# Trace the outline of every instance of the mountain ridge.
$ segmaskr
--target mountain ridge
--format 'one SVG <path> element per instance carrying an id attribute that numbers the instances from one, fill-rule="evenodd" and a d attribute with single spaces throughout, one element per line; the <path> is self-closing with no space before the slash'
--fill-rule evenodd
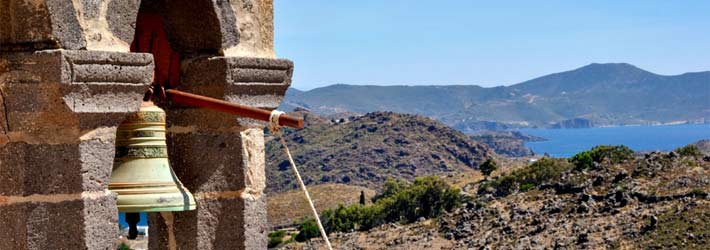
<path id="1" fill-rule="evenodd" d="M 447 84 L 443 85 L 433 84 L 419 84 L 415 85 L 401 84 L 388 85 L 366 84 L 355 84 L 337 83 L 305 90 L 294 87 L 290 87 L 289 90 L 300 92 L 307 92 L 315 90 L 337 86 L 361 86 L 365 87 L 369 86 L 376 87 L 478 87 L 486 89 L 497 88 L 503 88 L 515 86 L 547 76 L 565 73 L 585 69 L 589 67 L 604 66 L 628 66 L 628 68 L 633 68 L 652 75 L 664 77 L 677 77 L 687 75 L 710 74 L 710 70 L 700 71 L 691 71 L 678 74 L 660 74 L 642 69 L 632 64 L 626 63 L 591 63 L 584 66 L 574 69 L 545 75 L 528 80 L 508 85 L 499 85 L 487 87 L 475 84 Z"/>
<path id="2" fill-rule="evenodd" d="M 364 113 L 378 111 L 419 114 L 437 119 L 462 131 L 469 132 L 487 128 L 546 127 L 571 127 L 658 124 L 682 121 L 701 122 L 710 122 L 710 71 L 692 72 L 675 75 L 661 75 L 647 71 L 627 63 L 593 63 L 573 70 L 550 74 L 512 85 L 485 88 L 477 85 L 425 85 L 421 86 L 399 85 L 386 86 L 337 84 L 305 91 L 295 90 L 288 92 L 282 108 L 288 110 L 298 107 L 307 108 L 316 113 L 328 115 L 343 112 Z"/>

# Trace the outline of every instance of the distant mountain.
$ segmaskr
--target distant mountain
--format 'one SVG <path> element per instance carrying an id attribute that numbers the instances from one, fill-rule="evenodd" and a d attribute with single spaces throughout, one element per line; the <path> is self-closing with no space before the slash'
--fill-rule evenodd
<path id="1" fill-rule="evenodd" d="M 397 114 L 390 112 L 376 112 L 357 117 L 352 120 L 340 120 L 333 123 L 326 122 L 311 115 L 305 118 L 309 125 L 304 129 L 292 131 L 285 136 L 305 183 L 309 185 L 335 183 L 355 185 L 379 190 L 381 184 L 388 177 L 411 180 L 418 176 L 454 174 L 474 170 L 489 157 L 496 157 L 494 151 L 473 140 L 464 134 L 432 119 L 421 116 Z M 266 143 L 266 158 L 268 167 L 266 171 L 268 182 L 267 192 L 283 192 L 297 187 L 289 165 L 277 140 L 269 138 Z M 298 111 L 303 115 L 308 115 L 303 111 Z"/>
<path id="2" fill-rule="evenodd" d="M 319 114 L 332 114 L 344 112 L 364 113 L 378 111 L 419 114 L 437 119 L 460 130 L 467 132 L 482 129 L 504 129 L 518 127 L 546 127 L 569 128 L 616 125 L 649 124 L 687 122 L 710 122 L 710 71 L 692 73 L 670 76 L 658 75 L 624 63 L 598 64 L 594 63 L 574 70 L 548 75 L 510 86 L 488 88 L 472 85 L 416 86 L 333 85 L 308 91 L 288 90 L 283 108 L 305 107 Z"/>

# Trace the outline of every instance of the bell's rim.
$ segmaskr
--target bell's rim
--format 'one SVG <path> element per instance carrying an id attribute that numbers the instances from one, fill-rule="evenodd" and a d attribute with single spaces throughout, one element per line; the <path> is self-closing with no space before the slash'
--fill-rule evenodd
<path id="1" fill-rule="evenodd" d="M 110 183 L 109 186 L 109 190 L 114 191 L 114 188 L 123 188 L 121 187 L 135 188 L 139 187 L 152 188 L 173 187 L 173 189 L 176 185 L 180 185 L 183 184 L 178 182 L 172 181 L 168 182 L 118 182 Z"/>

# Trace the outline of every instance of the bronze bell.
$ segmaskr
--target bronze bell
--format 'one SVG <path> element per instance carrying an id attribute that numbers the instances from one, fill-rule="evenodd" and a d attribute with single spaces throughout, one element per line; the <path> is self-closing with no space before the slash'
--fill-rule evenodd
<path id="1" fill-rule="evenodd" d="M 128 116 L 119 126 L 117 130 L 115 159 L 112 174 L 110 178 L 109 190 L 118 194 L 117 205 L 119 211 L 132 213 L 141 212 L 182 211 L 195 210 L 196 204 L 193 196 L 181 183 L 170 166 L 168 158 L 168 152 L 166 142 L 166 116 L 164 111 L 150 102 L 144 102 L 141 106 L 139 111 Z"/>

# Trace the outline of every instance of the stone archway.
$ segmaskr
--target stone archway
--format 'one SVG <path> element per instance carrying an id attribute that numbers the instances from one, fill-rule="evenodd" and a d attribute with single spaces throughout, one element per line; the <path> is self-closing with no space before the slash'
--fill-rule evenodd
<path id="1" fill-rule="evenodd" d="M 22 0 L 0 0 L 0 72 L 0 202 L 0 216 L 10 219 L 0 222 L 0 249 L 113 249 L 117 222 L 115 195 L 107 192 L 108 179 L 112 168 L 116 127 L 127 114 L 137 110 L 146 87 L 152 82 L 154 62 L 150 54 L 130 53 L 137 14 L 141 6 L 156 7 L 166 25 L 166 32 L 171 45 L 180 53 L 178 89 L 242 104 L 265 108 L 277 108 L 290 82 L 293 66 L 291 61 L 273 58 L 272 0 L 202 1 L 178 0 L 104 0 L 44 1 Z M 169 154 L 177 175 L 196 196 L 198 210 L 175 214 L 175 232 L 181 249 L 261 249 L 266 247 L 266 218 L 264 189 L 263 123 L 227 116 L 210 111 L 167 105 Z M 151 216 L 151 245 L 151 249 L 166 249 L 166 229 L 161 217 Z"/>

